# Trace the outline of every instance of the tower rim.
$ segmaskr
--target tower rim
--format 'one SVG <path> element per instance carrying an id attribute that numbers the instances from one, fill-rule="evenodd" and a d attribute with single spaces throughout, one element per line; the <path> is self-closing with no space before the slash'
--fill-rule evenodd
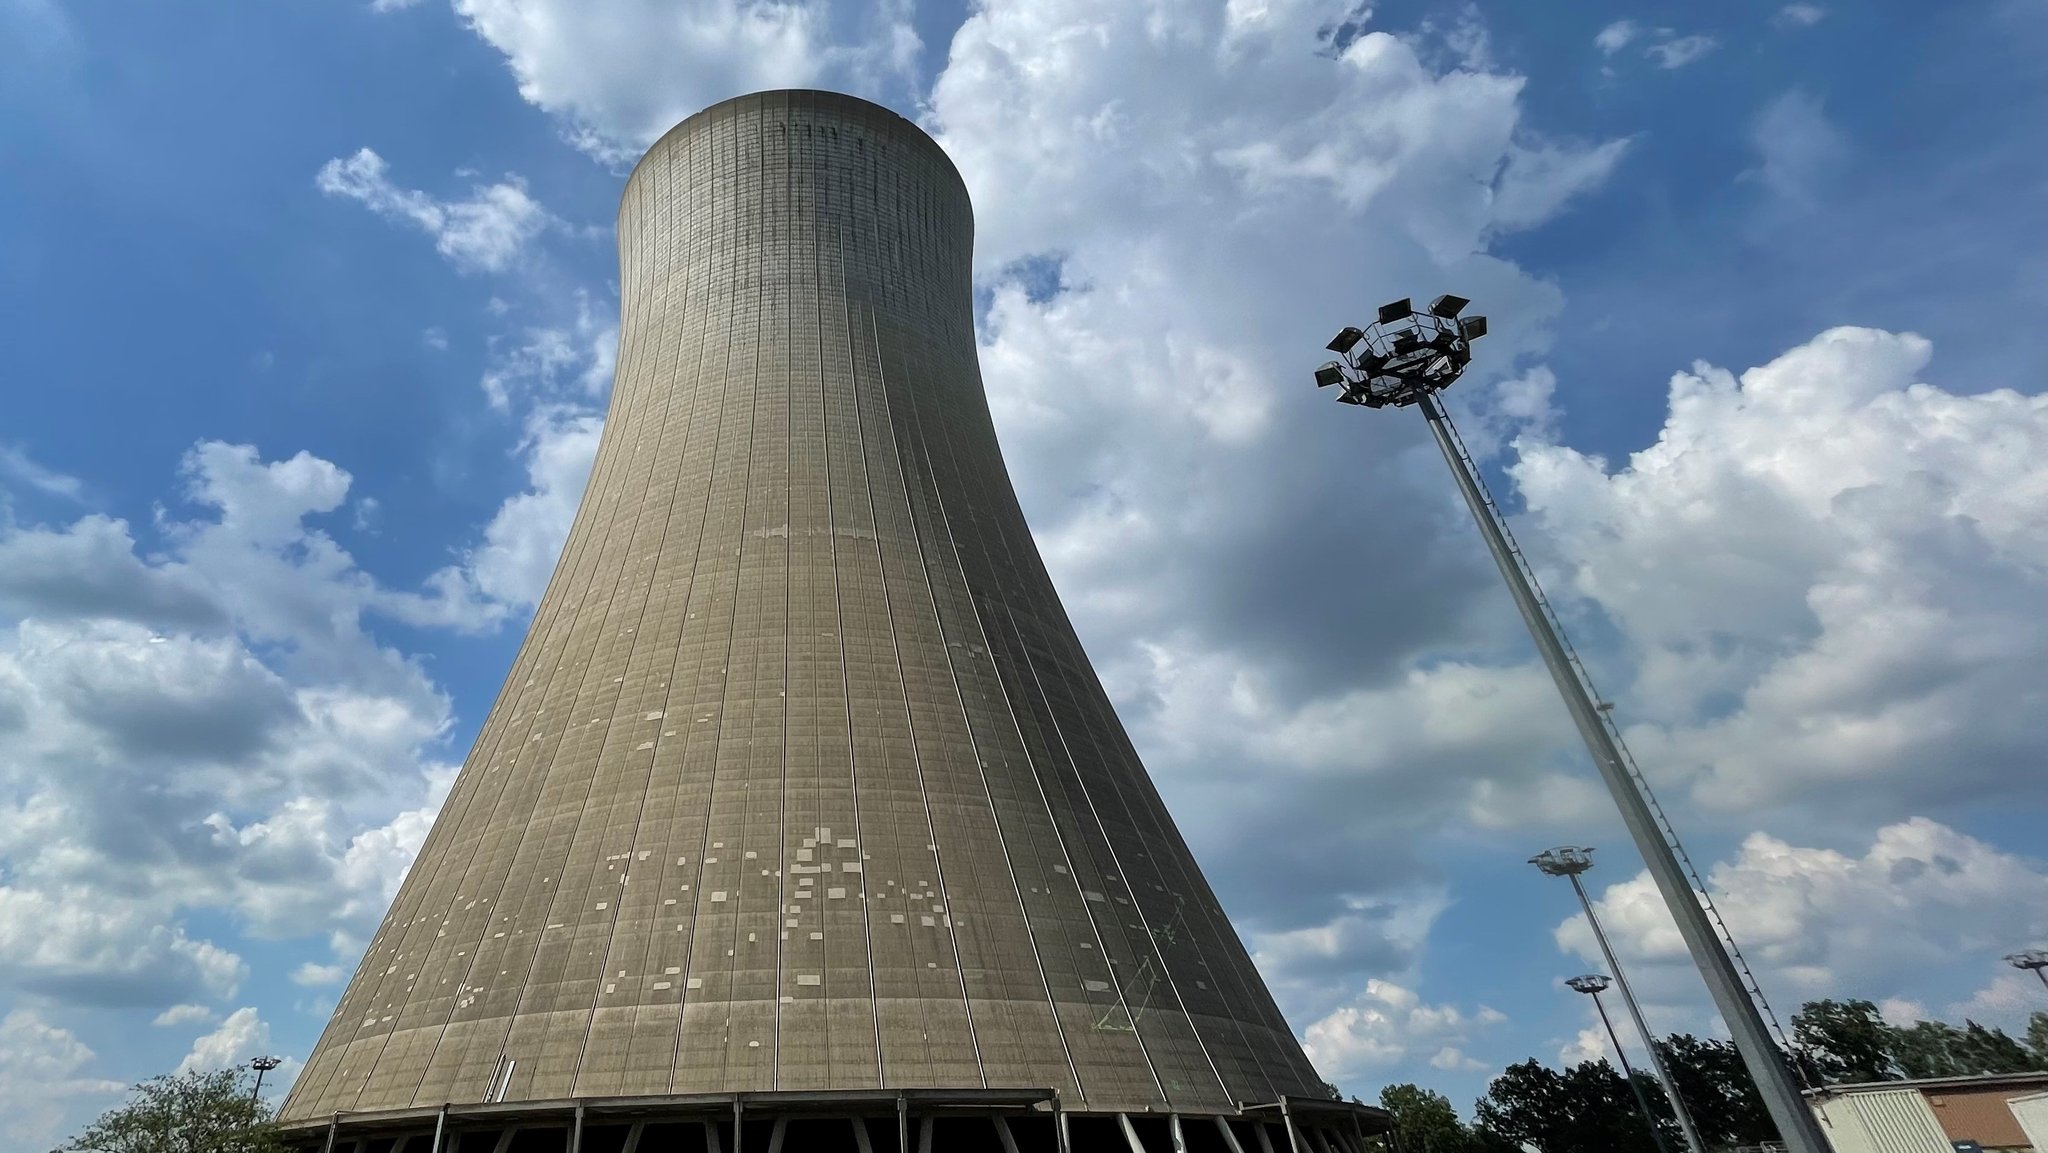
<path id="1" fill-rule="evenodd" d="M 623 215 L 626 201 L 625 190 L 630 189 L 645 163 L 673 138 L 743 102 L 775 97 L 801 96 L 845 108 L 878 113 L 887 119 L 880 122 L 900 128 L 899 134 L 938 158 L 946 172 L 950 173 L 967 205 L 971 220 L 972 200 L 963 175 L 946 149 L 919 124 L 884 104 L 853 94 L 830 89 L 792 87 L 760 90 L 728 97 L 691 114 L 664 131 L 644 149 L 621 184 L 621 203 L 617 215 Z"/>

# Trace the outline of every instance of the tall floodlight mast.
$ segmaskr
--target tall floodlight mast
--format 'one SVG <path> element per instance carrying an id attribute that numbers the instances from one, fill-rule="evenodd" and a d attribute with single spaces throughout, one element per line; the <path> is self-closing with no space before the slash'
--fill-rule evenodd
<path id="1" fill-rule="evenodd" d="M 1567 979 L 1565 984 L 1574 991 L 1591 996 L 1622 1070 L 1622 1076 L 1629 1086 L 1652 1139 L 1660 1153 L 1668 1153 L 1668 1148 L 1658 1127 L 1656 1118 L 1627 1058 L 1626 1054 L 1599 995 L 1609 987 L 1609 978 L 1599 974 L 1587 974 Z"/>
<path id="2" fill-rule="evenodd" d="M 2004 959 L 2017 969 L 2033 972 L 2041 981 L 2048 988 L 2048 950 L 2034 949 L 2007 955 Z"/>
<path id="3" fill-rule="evenodd" d="M 1343 328 L 1327 347 L 1341 358 L 1314 371 L 1318 387 L 1338 386 L 1338 401 L 1371 408 L 1419 406 L 1545 663 L 1677 925 L 1790 1153 L 1828 1153 L 1830 1146 L 1805 1103 L 1784 1055 L 1758 1009 L 1761 993 L 1724 944 L 1725 929 L 1662 812 L 1627 752 L 1618 731 L 1544 600 L 1533 575 L 1436 395 L 1456 381 L 1471 361 L 1471 342 L 1487 334 L 1486 317 L 1461 315 L 1469 300 L 1444 294 L 1419 311 L 1406 298 L 1382 306 L 1371 326 Z"/>
<path id="4" fill-rule="evenodd" d="M 1565 876 L 1570 881 L 1626 1008 L 1648 1053 L 1653 1074 L 1672 1109 L 1690 1153 L 1706 1153 L 1705 1146 L 1659 1051 L 1639 1005 L 1613 951 L 1580 878 L 1592 865 L 1591 848 L 1566 846 L 1545 851 L 1529 860 L 1548 876 Z"/>

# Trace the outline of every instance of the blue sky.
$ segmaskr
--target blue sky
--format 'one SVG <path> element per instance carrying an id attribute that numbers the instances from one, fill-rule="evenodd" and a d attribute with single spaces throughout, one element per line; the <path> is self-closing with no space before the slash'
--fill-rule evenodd
<path id="1" fill-rule="evenodd" d="M 704 104 L 762 86 L 854 90 L 917 118 L 956 156 L 976 200 L 983 368 L 1012 471 L 1061 590 L 1148 763 L 1321 1068 L 1353 1093 L 1414 1079 L 1469 1102 L 1503 1063 L 1597 1051 L 1588 1017 L 1557 979 L 1595 965 L 1567 897 L 1520 862 L 1560 841 L 1605 845 L 1595 883 L 1660 1029 L 1715 1027 L 1417 420 L 1333 408 L 1305 385 L 1325 336 L 1386 298 L 1459 290 L 1495 319 L 1456 411 L 1776 1000 L 1861 995 L 1895 1012 L 2014 1021 L 2039 1002 L 1996 958 L 2048 939 L 2048 865 L 2039 857 L 2048 523 L 2045 187 L 2044 11 L 2038 3 L 1484 4 L 998 0 L 962 5 L 524 0 L 165 5 L 0 1 L 0 1081 L 0 1145 L 40 1149 L 116 1099 L 118 1085 L 179 1065 L 308 1051 L 508 665 L 574 504 L 601 419 L 616 312 L 611 225 L 625 165 L 662 128 Z"/>

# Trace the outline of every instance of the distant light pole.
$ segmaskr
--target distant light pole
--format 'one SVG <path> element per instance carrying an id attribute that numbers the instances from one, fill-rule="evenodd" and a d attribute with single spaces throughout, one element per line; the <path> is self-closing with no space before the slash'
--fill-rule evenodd
<path id="1" fill-rule="evenodd" d="M 282 1064 L 282 1060 L 275 1056 L 264 1055 L 252 1058 L 249 1063 L 250 1067 L 256 1071 L 256 1078 L 251 1097 L 252 1103 L 259 1101 L 264 1076 L 268 1071 L 276 1069 Z"/>
<path id="2" fill-rule="evenodd" d="M 1667 1066 L 1657 1048 L 1654 1034 L 1649 1029 L 1639 1005 L 1598 920 L 1580 876 L 1592 867 L 1591 847 L 1564 846 L 1545 851 L 1529 860 L 1547 875 L 1566 877 L 1571 883 L 1627 1010 L 1648 1052 L 1652 1071 L 1672 1109 L 1690 1153 L 1707 1153 L 1699 1135 Z"/>
<path id="3" fill-rule="evenodd" d="M 1339 386 L 1338 401 L 1370 408 L 1419 406 L 1526 625 L 1685 942 L 1789 1153 L 1828 1153 L 1830 1146 L 1802 1095 L 1785 1058 L 1759 1012 L 1753 978 L 1747 981 L 1703 901 L 1711 901 L 1689 867 L 1680 865 L 1676 836 L 1649 794 L 1551 616 L 1547 604 L 1436 394 L 1456 382 L 1471 360 L 1471 342 L 1488 333 L 1486 317 L 1460 317 L 1469 300 L 1444 294 L 1418 312 L 1407 298 L 1382 306 L 1371 326 L 1343 328 L 1326 346 L 1340 357 L 1314 370 L 1318 387 Z"/>
<path id="4" fill-rule="evenodd" d="M 2048 988 L 2048 950 L 2034 949 L 2007 955 L 2004 959 L 2015 968 L 2032 971 L 2041 981 L 2045 988 Z"/>
<path id="5" fill-rule="evenodd" d="M 1630 1087 L 1649 1132 L 1660 1153 L 1669 1153 L 1657 1125 L 1656 1119 L 1640 1086 L 1634 1079 L 1633 1072 L 1599 996 L 1609 985 L 1608 977 L 1597 974 L 1588 974 L 1566 979 L 1567 986 L 1578 992 L 1591 996 L 1621 1066 L 1624 1078 Z"/>

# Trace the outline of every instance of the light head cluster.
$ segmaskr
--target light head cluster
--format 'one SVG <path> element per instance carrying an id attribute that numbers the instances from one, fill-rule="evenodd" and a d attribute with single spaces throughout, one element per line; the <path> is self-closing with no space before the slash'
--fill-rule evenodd
<path id="1" fill-rule="evenodd" d="M 1574 876 L 1588 871 L 1592 866 L 1592 847 L 1562 846 L 1548 850 L 1529 859 L 1529 863 L 1535 865 L 1548 876 Z"/>
<path id="2" fill-rule="evenodd" d="M 2038 949 L 2030 949 L 2007 955 L 2004 959 L 2013 967 L 2024 970 L 2039 971 L 2048 970 L 2048 950 Z"/>
<path id="3" fill-rule="evenodd" d="M 1572 989 L 1583 994 L 1597 994 L 1608 989 L 1612 981 L 1607 976 L 1600 974 L 1586 974 L 1566 979 L 1565 984 Z"/>
<path id="4" fill-rule="evenodd" d="M 1426 310 L 1416 310 L 1407 297 L 1382 306 L 1374 323 L 1364 328 L 1345 327 L 1326 346 L 1341 358 L 1318 367 L 1314 375 L 1318 387 L 1340 386 L 1339 402 L 1370 407 L 1407 406 L 1454 383 L 1471 361 L 1471 342 L 1486 334 L 1488 327 L 1485 316 L 1460 317 L 1469 299 L 1447 294 L 1433 299 Z"/>

